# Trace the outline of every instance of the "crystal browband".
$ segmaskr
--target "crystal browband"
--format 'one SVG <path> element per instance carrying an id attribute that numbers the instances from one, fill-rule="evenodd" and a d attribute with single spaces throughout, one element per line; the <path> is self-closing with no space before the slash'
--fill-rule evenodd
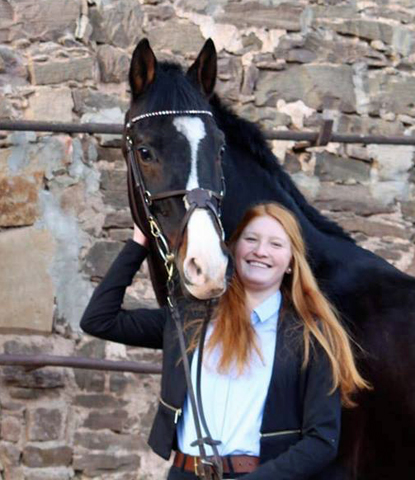
<path id="1" fill-rule="evenodd" d="M 159 111 L 142 114 L 132 118 L 127 124 L 126 127 L 128 128 L 134 123 L 143 119 L 151 117 L 163 116 L 170 115 L 208 115 L 213 117 L 212 111 L 204 110 L 165 110 L 163 111 Z"/>

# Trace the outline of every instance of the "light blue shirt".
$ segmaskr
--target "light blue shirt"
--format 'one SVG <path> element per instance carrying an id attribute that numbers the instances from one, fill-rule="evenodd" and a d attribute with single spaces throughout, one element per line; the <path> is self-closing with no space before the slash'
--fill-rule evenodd
<path id="1" fill-rule="evenodd" d="M 260 446 L 260 429 L 262 422 L 263 412 L 271 378 L 275 354 L 277 327 L 279 312 L 281 304 L 281 294 L 279 290 L 257 307 L 251 314 L 251 321 L 256 333 L 258 346 L 262 352 L 263 360 L 254 352 L 249 366 L 243 374 L 238 376 L 236 367 L 232 367 L 227 374 L 218 374 L 216 367 L 220 358 L 220 348 L 215 348 L 210 354 L 204 353 L 201 382 L 202 399 L 206 420 L 213 439 L 223 442 L 218 446 L 219 455 L 250 455 L 259 456 Z M 188 394 L 183 407 L 183 412 L 178 425 L 178 445 L 181 452 L 192 455 L 199 455 L 198 447 L 189 445 L 197 438 Z M 196 386 L 196 374 L 198 354 L 197 348 L 193 356 L 191 368 L 192 383 Z M 209 326 L 206 337 L 207 342 L 212 332 L 212 326 Z M 207 454 L 211 455 L 212 451 L 210 447 L 206 447 Z"/>

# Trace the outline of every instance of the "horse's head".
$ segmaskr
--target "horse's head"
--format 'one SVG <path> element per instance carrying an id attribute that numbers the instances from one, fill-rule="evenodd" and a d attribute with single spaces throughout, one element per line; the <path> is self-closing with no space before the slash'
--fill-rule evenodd
<path id="1" fill-rule="evenodd" d="M 207 41 L 195 62 L 185 74 L 178 65 L 166 62 L 158 63 L 147 40 L 142 40 L 137 46 L 133 54 L 129 76 L 132 96 L 129 110 L 126 115 L 123 146 L 129 169 L 129 195 L 132 212 L 135 221 L 157 248 L 162 258 L 166 253 L 173 252 L 183 287 L 197 299 L 206 299 L 218 296 L 226 289 L 226 273 L 228 262 L 228 254 L 223 242 L 222 229 L 219 218 L 220 201 L 223 194 L 223 179 L 221 161 L 224 145 L 224 135 L 218 128 L 211 112 L 208 100 L 213 91 L 216 77 L 216 51 L 212 41 Z M 166 258 L 168 264 L 173 257 Z"/>

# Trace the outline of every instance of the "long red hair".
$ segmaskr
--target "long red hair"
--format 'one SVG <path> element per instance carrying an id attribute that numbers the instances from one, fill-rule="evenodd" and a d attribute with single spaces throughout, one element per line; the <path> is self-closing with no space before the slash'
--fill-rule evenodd
<path id="1" fill-rule="evenodd" d="M 320 290 L 306 258 L 306 251 L 299 225 L 292 213 L 277 203 L 262 203 L 251 208 L 247 211 L 230 240 L 229 246 L 232 252 L 237 241 L 248 224 L 257 217 L 270 216 L 281 224 L 288 236 L 291 244 L 292 256 L 291 265 L 292 273 L 284 277 L 281 288 L 285 303 L 292 306 L 303 324 L 304 369 L 307 365 L 310 357 L 311 341 L 317 341 L 325 351 L 330 361 L 333 378 L 332 391 L 340 387 L 343 405 L 351 407 L 355 405 L 351 395 L 359 389 L 370 387 L 357 370 L 351 346 L 350 338 L 341 324 L 335 309 Z M 218 367 L 219 372 L 227 372 L 231 366 L 235 364 L 240 374 L 248 366 L 252 356 L 255 352 L 261 355 L 257 345 L 255 333 L 250 320 L 250 313 L 247 308 L 244 287 L 236 271 L 224 296 L 220 298 L 215 317 L 214 328 L 207 345 L 208 352 L 219 346 L 221 350 L 221 356 Z M 191 349 L 197 344 L 195 337 Z"/>

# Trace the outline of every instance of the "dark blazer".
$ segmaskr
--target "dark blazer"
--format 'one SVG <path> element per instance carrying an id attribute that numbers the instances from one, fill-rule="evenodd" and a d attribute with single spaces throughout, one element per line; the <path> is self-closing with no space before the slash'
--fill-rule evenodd
<path id="1" fill-rule="evenodd" d="M 335 462 L 339 442 L 341 405 L 339 390 L 330 395 L 332 377 L 329 362 L 325 353 L 317 344 L 313 345 L 307 369 L 302 368 L 303 355 L 301 323 L 289 307 L 284 305 L 278 323 L 276 351 L 272 374 L 265 405 L 261 429 L 260 452 L 260 467 L 254 472 L 245 476 L 246 480 L 324 480 L 342 478 Z M 126 245 L 93 295 L 81 321 L 81 328 L 92 335 L 105 339 L 131 345 L 163 349 L 163 369 L 160 400 L 148 443 L 154 451 L 165 459 L 169 459 L 172 450 L 177 449 L 176 427 L 187 392 L 175 327 L 167 308 L 155 309 L 122 310 L 121 306 L 126 287 L 130 284 L 146 254 L 146 249 L 129 240 Z"/>

